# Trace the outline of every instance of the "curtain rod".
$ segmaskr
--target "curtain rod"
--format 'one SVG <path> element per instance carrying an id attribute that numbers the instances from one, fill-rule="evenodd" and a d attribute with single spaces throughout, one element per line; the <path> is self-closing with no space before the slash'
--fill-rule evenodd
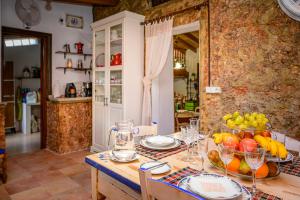
<path id="1" fill-rule="evenodd" d="M 207 6 L 208 6 L 208 1 L 205 1 L 205 2 L 198 4 L 199 5 L 189 7 L 182 10 L 176 11 L 169 13 L 169 14 L 154 18 L 149 20 L 144 20 L 146 21 L 139 23 L 142 25 L 147 25 L 147 24 L 156 22 L 161 20 L 165 20 L 166 19 L 182 13 L 190 10 L 200 10 L 202 7 Z"/>

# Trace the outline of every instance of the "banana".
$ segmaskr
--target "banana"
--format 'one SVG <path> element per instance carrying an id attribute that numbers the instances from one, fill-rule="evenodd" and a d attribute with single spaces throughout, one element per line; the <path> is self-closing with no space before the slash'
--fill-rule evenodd
<path id="1" fill-rule="evenodd" d="M 285 159 L 288 153 L 288 152 L 285 147 L 283 143 L 282 145 L 282 143 L 275 140 L 275 142 L 277 146 L 278 151 L 278 155 L 281 159 Z"/>
<path id="2" fill-rule="evenodd" d="M 272 156 L 277 156 L 278 148 L 278 147 L 275 141 L 271 139 L 270 142 L 270 151 Z"/>
<path id="3" fill-rule="evenodd" d="M 267 141 L 263 136 L 259 135 L 255 135 L 254 138 L 254 139 L 259 145 L 265 149 L 267 148 Z"/>

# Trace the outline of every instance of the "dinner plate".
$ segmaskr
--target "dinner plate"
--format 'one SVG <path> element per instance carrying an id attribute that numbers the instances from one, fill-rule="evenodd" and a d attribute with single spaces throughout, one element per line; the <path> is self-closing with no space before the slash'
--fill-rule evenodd
<path id="1" fill-rule="evenodd" d="M 170 165 L 166 164 L 165 164 L 161 166 L 150 170 L 151 172 L 151 174 L 156 175 L 165 173 L 170 171 L 171 169 Z M 147 169 L 151 167 L 156 166 L 162 164 L 162 162 L 158 161 L 152 161 L 144 163 L 140 166 L 140 168 Z"/>
<path id="2" fill-rule="evenodd" d="M 267 160 L 269 161 L 278 162 L 282 163 L 292 161 L 294 156 L 289 152 L 288 153 L 288 154 L 286 158 L 287 159 L 279 159 L 279 161 L 277 157 L 275 157 L 267 156 Z"/>
<path id="3" fill-rule="evenodd" d="M 138 159 L 139 157 L 139 155 L 138 154 L 134 152 L 134 153 L 132 157 L 131 157 L 127 154 L 132 154 L 133 152 L 134 151 L 129 150 L 125 150 L 123 151 L 119 151 L 116 153 L 115 151 L 114 153 L 110 152 L 109 155 L 110 160 L 117 162 L 126 163 L 134 161 Z"/>
<path id="4" fill-rule="evenodd" d="M 152 136 L 148 137 L 145 139 L 148 144 L 152 146 L 162 147 L 169 146 L 175 143 L 175 139 L 174 138 L 169 136 L 164 136 L 158 135 L 156 136 Z"/>
<path id="5" fill-rule="evenodd" d="M 248 188 L 242 187 L 242 195 L 240 199 L 241 200 L 250 200 L 252 199 L 252 195 L 251 194 L 247 189 Z M 187 184 L 187 182 L 190 177 L 186 177 L 182 179 L 178 182 L 177 186 L 185 190 L 187 190 L 191 192 L 193 192 L 189 190 Z"/>
<path id="6" fill-rule="evenodd" d="M 180 140 L 176 139 L 175 140 L 174 144 L 172 144 L 168 146 L 161 147 L 153 146 L 147 143 L 145 139 L 144 139 L 140 141 L 140 145 L 146 148 L 154 150 L 167 150 L 176 148 L 181 145 L 181 144 Z"/>
<path id="7" fill-rule="evenodd" d="M 215 174 L 205 173 L 204 173 L 194 176 L 190 176 L 188 180 L 187 181 L 187 187 L 190 191 L 203 197 L 207 199 L 222 200 L 235 200 L 241 197 L 243 191 L 241 185 L 235 181 L 227 177 L 221 175 Z"/>

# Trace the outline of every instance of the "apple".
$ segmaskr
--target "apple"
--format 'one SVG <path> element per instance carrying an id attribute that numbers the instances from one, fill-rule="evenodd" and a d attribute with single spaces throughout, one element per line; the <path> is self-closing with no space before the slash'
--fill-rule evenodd
<path id="1" fill-rule="evenodd" d="M 254 139 L 248 138 L 244 138 L 244 140 L 243 138 L 239 144 L 239 151 L 244 152 L 245 150 L 244 151 L 244 146 L 246 146 L 248 152 L 250 152 L 254 151 L 257 147 L 257 143 Z"/>
<path id="2" fill-rule="evenodd" d="M 223 140 L 223 145 L 225 146 L 232 147 L 236 149 L 238 149 L 239 145 L 238 147 L 239 143 L 239 140 L 237 136 L 232 134 L 233 135 L 230 135 L 226 136 Z"/>
<path id="3" fill-rule="evenodd" d="M 242 131 L 238 133 L 238 135 L 241 139 L 248 138 L 253 139 L 253 136 L 251 132 L 243 131 Z"/>

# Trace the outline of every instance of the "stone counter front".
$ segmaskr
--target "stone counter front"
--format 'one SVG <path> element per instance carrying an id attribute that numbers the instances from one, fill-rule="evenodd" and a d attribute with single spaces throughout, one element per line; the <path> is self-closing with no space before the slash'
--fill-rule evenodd
<path id="1" fill-rule="evenodd" d="M 61 154 L 66 153 L 87 149 L 90 147 L 92 138 L 92 101 L 78 102 L 63 102 L 63 103 L 48 101 L 47 104 L 47 131 L 48 129 L 47 138 L 47 148 L 53 151 Z"/>

